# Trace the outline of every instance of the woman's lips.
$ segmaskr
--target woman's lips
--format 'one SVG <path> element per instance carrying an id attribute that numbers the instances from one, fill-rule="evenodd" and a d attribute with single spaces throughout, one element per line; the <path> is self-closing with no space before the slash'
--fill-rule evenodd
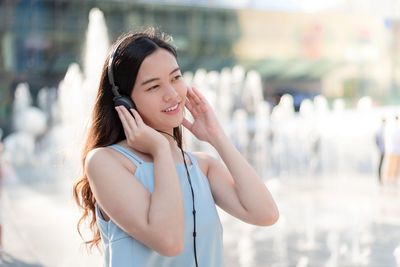
<path id="1" fill-rule="evenodd" d="M 172 106 L 171 106 L 163 111 L 165 113 L 169 115 L 172 115 L 178 113 L 180 110 L 180 103 L 178 103 L 176 104 Z"/>

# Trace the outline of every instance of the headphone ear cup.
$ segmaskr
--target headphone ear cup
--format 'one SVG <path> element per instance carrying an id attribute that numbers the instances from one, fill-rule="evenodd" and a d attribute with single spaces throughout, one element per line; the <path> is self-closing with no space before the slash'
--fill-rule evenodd
<path id="1" fill-rule="evenodd" d="M 120 106 L 125 106 L 130 112 L 130 109 L 135 109 L 136 111 L 136 106 L 133 101 L 129 98 L 125 96 L 118 96 L 120 97 L 115 97 L 113 98 L 115 107 Z"/>

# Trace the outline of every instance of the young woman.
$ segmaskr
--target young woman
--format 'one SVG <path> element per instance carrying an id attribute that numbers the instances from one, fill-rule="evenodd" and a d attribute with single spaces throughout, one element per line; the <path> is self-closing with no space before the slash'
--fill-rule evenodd
<path id="1" fill-rule="evenodd" d="M 88 136 L 82 157 L 83 174 L 74 185 L 74 197 L 84 211 L 77 228 L 87 218 L 91 219 L 90 226 L 94 233 L 93 239 L 85 243 L 94 246 L 103 241 L 105 253 L 105 266 L 165 266 L 182 267 L 199 266 L 203 267 L 224 266 L 222 230 L 215 204 L 234 216 L 248 223 L 263 226 L 274 224 L 278 218 L 278 211 L 269 191 L 253 169 L 227 138 L 208 102 L 195 88 L 189 88 L 185 83 L 178 65 L 176 52 L 165 36 L 150 30 L 123 36 L 114 44 L 112 52 L 105 62 Z M 203 153 L 189 153 L 183 151 L 181 125 L 188 129 L 197 139 L 210 143 L 217 151 L 225 164 Z M 191 122 L 185 119 L 185 106 L 195 119 Z"/>

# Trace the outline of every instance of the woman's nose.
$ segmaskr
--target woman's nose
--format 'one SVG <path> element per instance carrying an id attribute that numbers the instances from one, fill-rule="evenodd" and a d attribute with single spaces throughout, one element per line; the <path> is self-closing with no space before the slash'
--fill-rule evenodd
<path id="1" fill-rule="evenodd" d="M 170 101 L 172 99 L 177 98 L 178 94 L 176 90 L 172 85 L 168 85 L 166 88 L 166 90 L 164 96 L 164 100 L 166 101 Z"/>

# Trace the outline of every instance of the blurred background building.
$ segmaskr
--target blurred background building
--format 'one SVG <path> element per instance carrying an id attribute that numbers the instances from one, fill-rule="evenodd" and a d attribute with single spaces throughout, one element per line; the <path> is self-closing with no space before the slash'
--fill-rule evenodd
<path id="1" fill-rule="evenodd" d="M 399 99 L 400 69 L 399 4 L 392 0 L 378 1 L 346 1 L 342 0 L 318 1 L 261 1 L 251 0 L 229 1 L 203 0 L 199 1 L 181 0 L 139 1 L 117 0 L 88 0 L 84 1 L 70 0 L 0 0 L 0 126 L 9 134 L 11 107 L 16 86 L 19 82 L 27 82 L 34 97 L 42 87 L 57 87 L 64 76 L 70 63 L 75 62 L 82 64 L 82 54 L 90 8 L 97 7 L 102 10 L 107 24 L 110 40 L 114 41 L 120 34 L 139 27 L 152 25 L 173 36 L 175 44 L 178 48 L 180 65 L 183 71 L 194 71 L 202 67 L 208 71 L 241 65 L 247 70 L 256 70 L 261 74 L 264 97 L 274 106 L 283 94 L 288 93 L 294 97 L 294 105 L 298 109 L 302 100 L 321 94 L 329 100 L 338 97 L 344 98 L 347 106 L 351 106 L 361 97 L 367 95 L 372 97 L 376 106 L 397 103 Z"/>

